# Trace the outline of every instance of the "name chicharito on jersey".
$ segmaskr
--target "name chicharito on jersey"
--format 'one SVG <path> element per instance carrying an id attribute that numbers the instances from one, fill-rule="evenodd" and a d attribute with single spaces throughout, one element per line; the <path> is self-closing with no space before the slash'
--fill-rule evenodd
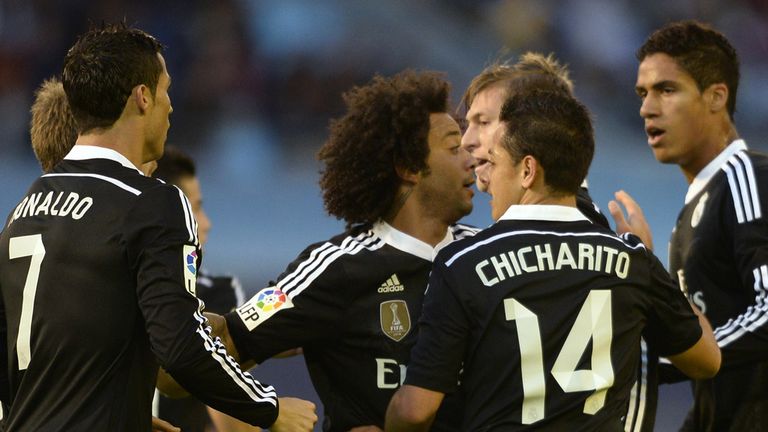
<path id="1" fill-rule="evenodd" d="M 78 193 L 59 191 L 60 192 L 49 191 L 44 197 L 42 192 L 34 193 L 25 197 L 16 208 L 9 224 L 18 219 L 33 216 L 46 215 L 64 217 L 68 216 L 75 220 L 81 219 L 92 206 L 94 201 L 90 196 L 81 197 Z"/>
<path id="2" fill-rule="evenodd" d="M 578 243 L 576 250 L 572 250 L 568 243 L 562 242 L 554 245 L 549 243 L 529 246 L 499 254 L 478 262 L 475 267 L 476 273 L 485 286 L 492 286 L 508 278 L 514 277 L 524 273 L 531 273 L 541 271 L 557 271 L 566 269 L 592 271 L 612 273 L 622 279 L 626 279 L 630 266 L 630 257 L 627 252 L 606 246 L 583 243 Z"/>

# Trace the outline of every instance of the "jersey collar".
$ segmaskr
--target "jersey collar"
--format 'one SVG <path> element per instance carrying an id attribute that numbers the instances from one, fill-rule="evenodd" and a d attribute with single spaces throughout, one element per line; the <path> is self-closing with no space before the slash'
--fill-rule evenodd
<path id="1" fill-rule="evenodd" d="M 747 150 L 747 145 L 743 139 L 738 139 L 729 144 L 723 151 L 700 171 L 691 183 L 685 198 L 685 204 L 687 204 L 704 189 L 709 181 L 733 155 L 740 151 Z"/>
<path id="2" fill-rule="evenodd" d="M 428 244 L 393 227 L 384 221 L 379 221 L 373 225 L 372 229 L 374 233 L 386 243 L 395 248 L 405 252 L 419 257 L 425 260 L 432 262 L 439 250 L 454 240 L 453 234 L 450 229 L 447 230 L 446 235 L 434 248 Z"/>
<path id="3" fill-rule="evenodd" d="M 590 221 L 575 207 L 564 206 L 558 205 L 511 205 L 499 220 L 530 220 L 553 221 L 567 222 L 582 221 Z"/>
<path id="4" fill-rule="evenodd" d="M 115 150 L 103 147 L 88 145 L 78 145 L 76 144 L 64 158 L 66 160 L 78 160 L 101 159 L 108 159 L 119 163 L 127 168 L 135 170 L 144 175 L 139 169 L 135 166 L 124 156 Z"/>

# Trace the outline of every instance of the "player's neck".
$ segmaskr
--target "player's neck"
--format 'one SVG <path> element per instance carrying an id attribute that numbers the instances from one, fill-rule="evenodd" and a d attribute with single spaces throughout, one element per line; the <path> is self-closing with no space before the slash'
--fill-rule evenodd
<path id="1" fill-rule="evenodd" d="M 523 196 L 519 204 L 524 205 L 555 205 L 572 207 L 576 207 L 576 199 L 575 195 L 553 195 L 547 191 L 540 191 L 529 189 Z"/>
<path id="2" fill-rule="evenodd" d="M 143 163 L 143 136 L 140 130 L 129 125 L 121 118 L 116 121 L 109 129 L 96 129 L 77 137 L 76 145 L 87 145 L 108 148 L 118 152 L 129 160 L 139 170 Z"/>
<path id="3" fill-rule="evenodd" d="M 698 149 L 693 158 L 684 164 L 679 164 L 680 168 L 684 175 L 688 184 L 691 184 L 700 171 L 702 170 L 724 150 L 730 143 L 739 138 L 738 133 L 731 122 L 727 121 L 723 125 L 719 132 L 711 134 L 706 141 L 701 144 Z"/>
<path id="4" fill-rule="evenodd" d="M 410 200 L 410 202 L 402 206 L 398 212 L 393 216 L 384 220 L 396 229 L 402 232 L 420 240 L 434 247 L 444 239 L 449 225 L 436 216 L 422 210 L 419 205 L 408 205 L 412 202 L 415 204 L 415 200 Z"/>

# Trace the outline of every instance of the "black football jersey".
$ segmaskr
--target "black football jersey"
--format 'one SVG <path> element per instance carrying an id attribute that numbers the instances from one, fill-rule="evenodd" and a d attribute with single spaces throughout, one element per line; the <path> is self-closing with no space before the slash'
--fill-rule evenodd
<path id="1" fill-rule="evenodd" d="M 609 222 L 604 214 L 600 210 L 589 194 L 586 181 L 585 181 L 577 192 L 576 197 L 577 208 L 582 213 L 592 222 L 607 228 L 610 228 Z"/>
<path id="2" fill-rule="evenodd" d="M 412 347 L 416 340 L 416 326 L 435 250 L 455 240 L 472 234 L 477 230 L 461 225 L 451 227 L 443 241 L 436 248 L 395 229 L 382 221 L 372 226 L 359 226 L 329 240 L 307 247 L 277 280 L 227 316 L 228 326 L 238 350 L 246 357 L 260 362 L 288 349 L 302 347 L 310 376 L 325 409 L 324 431 L 345 431 L 355 426 L 376 425 L 383 427 L 385 413 L 389 400 L 402 382 Z"/>
<path id="3" fill-rule="evenodd" d="M 463 365 L 461 388 L 465 401 L 464 431 L 565 430 L 572 431 L 623 430 L 629 394 L 635 381 L 641 348 L 641 332 L 664 355 L 678 354 L 694 345 L 701 336 L 701 328 L 685 297 L 673 284 L 660 262 L 633 235 L 620 236 L 591 222 L 573 207 L 527 205 L 511 207 L 497 223 L 468 240 L 455 242 L 442 250 L 436 258 L 423 308 L 417 344 L 413 350 L 405 383 L 449 394 L 458 389 L 454 378 Z"/>
<path id="4" fill-rule="evenodd" d="M 184 387 L 212 406 L 255 424 L 269 426 L 278 415 L 275 391 L 242 372 L 218 340 L 211 337 L 207 323 L 201 313 L 202 305 L 194 295 L 196 274 L 200 261 L 196 224 L 188 200 L 179 189 L 143 175 L 124 157 L 111 149 L 77 145 L 54 170 L 35 181 L 17 207 L 9 214 L 0 237 L 0 282 L 2 319 L 0 323 L 7 355 L 3 357 L 0 372 L 9 383 L 5 402 L 11 403 L 7 418 L 9 431 L 150 431 L 151 409 L 158 363 L 168 370 Z"/>
<path id="5" fill-rule="evenodd" d="M 213 275 L 207 272 L 202 267 L 198 273 L 196 285 L 196 295 L 205 305 L 205 311 L 221 314 L 229 312 L 244 301 L 243 291 L 238 278 L 226 275 Z M 161 418 L 186 432 L 204 432 L 211 422 L 205 405 L 192 396 L 174 399 L 157 394 L 157 417 Z"/>
<path id="6" fill-rule="evenodd" d="M 730 145 L 695 178 L 688 191 L 685 205 L 679 215 L 670 243 L 670 272 L 679 285 L 710 320 L 723 356 L 722 369 L 714 379 L 698 381 L 694 384 L 694 406 L 687 424 L 697 430 L 757 430 L 768 425 L 768 304 L 768 223 L 763 208 L 768 199 L 768 155 L 748 150 L 741 139 Z"/>
<path id="7" fill-rule="evenodd" d="M 624 432 L 653 432 L 654 428 L 656 409 L 658 398 L 658 364 L 659 360 L 652 346 L 648 345 L 645 340 L 641 339 L 641 352 L 637 370 L 636 380 L 631 389 L 624 425 Z M 579 189 L 576 196 L 576 205 L 578 210 L 594 223 L 609 229 L 610 225 L 606 217 L 589 195 L 587 181 L 585 180 Z"/>

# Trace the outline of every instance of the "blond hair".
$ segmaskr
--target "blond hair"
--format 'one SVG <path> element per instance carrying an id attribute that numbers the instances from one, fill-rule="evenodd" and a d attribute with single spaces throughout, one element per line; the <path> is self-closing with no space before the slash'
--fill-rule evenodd
<path id="1" fill-rule="evenodd" d="M 573 91 L 573 83 L 570 78 L 567 65 L 561 65 L 551 53 L 546 56 L 540 53 L 527 52 L 519 57 L 518 62 L 513 64 L 508 60 L 503 61 L 499 60 L 488 66 L 472 80 L 463 96 L 461 105 L 468 111 L 475 97 L 484 90 L 496 85 L 507 86 L 508 91 L 518 91 L 525 89 L 546 87 L 555 90 L 560 90 L 570 95 Z"/>
<path id="2" fill-rule="evenodd" d="M 30 136 L 33 150 L 44 172 L 50 172 L 56 164 L 62 160 L 74 145 L 77 137 L 75 122 L 64 91 L 62 83 L 59 79 L 54 77 L 44 81 L 35 93 L 35 100 L 31 108 Z"/>

